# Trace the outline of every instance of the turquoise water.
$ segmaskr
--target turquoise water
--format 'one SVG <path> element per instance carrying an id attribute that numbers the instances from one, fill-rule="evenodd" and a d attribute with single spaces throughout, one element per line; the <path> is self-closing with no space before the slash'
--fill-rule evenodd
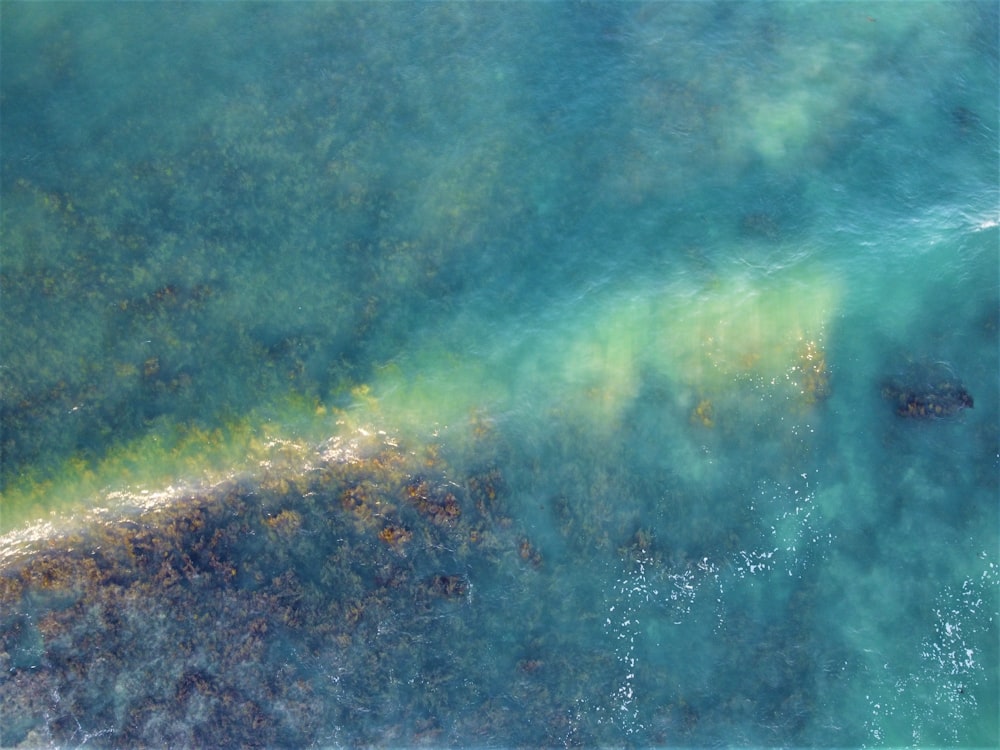
<path id="1" fill-rule="evenodd" d="M 2 564 L 11 580 L 44 544 L 77 550 L 152 498 L 161 506 L 236 477 L 298 513 L 322 545 L 267 521 L 247 527 L 292 551 L 260 563 L 262 580 L 339 565 L 366 582 L 387 564 L 416 577 L 462 573 L 441 608 L 405 598 L 406 585 L 364 600 L 380 615 L 342 652 L 301 630 L 271 621 L 253 674 L 300 685 L 308 715 L 275 712 L 261 719 L 260 744 L 995 746 L 1000 738 L 998 416 L 998 15 L 996 3 L 314 4 L 4 4 L 2 8 L 2 298 Z M 89 704 L 56 676 L 57 639 L 39 625 L 48 599 L 26 596 L 4 620 L 4 712 L 12 721 L 3 744 L 201 745 L 197 705 L 127 699 L 142 686 L 104 674 L 126 710 Z M 334 502 L 326 530 L 304 485 L 318 447 L 374 439 L 409 456 L 444 455 L 441 483 L 451 482 L 462 513 L 458 527 L 409 517 L 413 539 L 380 545 L 371 527 L 349 525 L 357 508 Z M 951 394 L 963 387 L 975 406 L 925 419 L 898 416 L 895 394 Z M 197 666 L 240 693 L 239 673 L 204 656 Z M 167 683 L 186 656 L 158 631 Z M 348 595 L 327 579 L 312 581 L 303 602 Z M 101 665 L 101 628 L 94 630 L 79 660 Z M 264 554 L 234 540 L 234 560 Z M 233 573 L 235 591 L 264 593 Z M 275 470 L 274 446 L 293 446 Z M 422 470 L 399 458 L 412 484 Z"/>

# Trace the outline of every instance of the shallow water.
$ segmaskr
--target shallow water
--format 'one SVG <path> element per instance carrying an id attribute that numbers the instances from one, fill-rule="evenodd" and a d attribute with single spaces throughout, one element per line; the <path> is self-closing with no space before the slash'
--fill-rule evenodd
<path id="1" fill-rule="evenodd" d="M 3 549 L 5 575 L 14 580 L 47 539 L 81 553 L 146 506 L 185 508 L 192 493 L 217 502 L 236 479 L 309 520 L 336 483 L 297 494 L 323 446 L 368 435 L 408 456 L 398 470 L 419 481 L 414 455 L 453 485 L 460 521 L 413 511 L 406 543 L 351 521 L 359 508 L 335 502 L 320 544 L 261 519 L 255 528 L 276 546 L 257 571 L 356 570 L 368 586 L 370 555 L 424 582 L 461 572 L 464 592 L 428 609 L 407 586 L 358 594 L 380 621 L 356 627 L 342 652 L 273 621 L 255 672 L 306 686 L 297 700 L 330 720 L 269 714 L 270 744 L 981 745 L 998 743 L 998 342 L 998 24 L 996 4 L 617 4 L 403 4 L 5 5 L 2 37 L 2 239 Z M 123 697 L 118 713 L 75 696 L 72 711 L 38 702 L 3 742 L 199 745 L 197 709 L 128 702 L 142 687 L 112 680 Z M 26 593 L 5 622 L 5 705 L 46 689 L 56 644 L 30 625 L 44 610 Z M 304 585 L 310 607 L 341 585 L 317 580 Z M 235 692 L 251 690 L 222 663 L 213 672 Z M 220 586 L 237 601 L 259 590 L 238 580 Z M 235 561 L 261 554 L 250 541 L 226 549 Z M 920 397 L 941 415 L 901 417 Z M 333 675 L 338 658 L 371 680 Z M 168 612 L 172 595 L 142 590 Z M 960 387 L 975 406 L 955 409 Z"/>

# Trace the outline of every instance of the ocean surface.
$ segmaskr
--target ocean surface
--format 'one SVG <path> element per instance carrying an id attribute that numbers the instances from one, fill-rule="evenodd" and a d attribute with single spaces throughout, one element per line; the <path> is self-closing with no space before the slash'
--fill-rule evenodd
<path id="1" fill-rule="evenodd" d="M 996 747 L 1000 741 L 1000 250 L 997 2 L 337 3 L 3 3 L 0 54 L 0 440 L 0 743 L 4 746 L 661 746 Z"/>

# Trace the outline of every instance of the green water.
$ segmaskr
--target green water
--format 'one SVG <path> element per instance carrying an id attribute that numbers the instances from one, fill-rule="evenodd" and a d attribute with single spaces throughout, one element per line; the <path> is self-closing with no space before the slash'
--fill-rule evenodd
<path id="1" fill-rule="evenodd" d="M 308 4 L 4 4 L 0 54 L 2 263 L 0 267 L 3 560 L 33 536 L 62 540 L 148 504 L 238 476 L 253 484 L 269 471 L 276 445 L 295 445 L 282 469 L 297 478 L 323 441 L 375 434 L 414 453 L 438 445 L 470 506 L 475 493 L 467 479 L 488 467 L 502 477 L 503 525 L 482 525 L 510 555 L 459 558 L 474 596 L 454 617 L 450 656 L 476 696 L 438 710 L 432 744 L 830 745 L 995 745 L 998 740 L 998 538 L 998 16 L 996 3 Z M 337 705 L 338 727 L 309 725 L 293 744 L 407 744 L 426 740 L 413 713 L 420 675 L 440 672 L 415 656 L 410 687 L 392 682 L 377 710 L 350 714 L 351 691 L 323 683 L 326 662 L 304 666 L 320 707 Z M 967 389 L 975 406 L 937 419 L 901 418 L 886 386 L 929 392 L 944 382 Z M 476 716 L 537 706 L 516 731 L 494 717 L 475 735 Z M 332 550 L 289 545 L 303 570 L 329 561 Z M 35 669 L 46 652 L 8 643 L 13 663 Z M 116 733 L 75 716 L 97 741 L 114 746 Z M 270 662 L 299 643 L 274 634 Z M 419 618 L 406 633 L 416 639 L 435 625 Z"/>

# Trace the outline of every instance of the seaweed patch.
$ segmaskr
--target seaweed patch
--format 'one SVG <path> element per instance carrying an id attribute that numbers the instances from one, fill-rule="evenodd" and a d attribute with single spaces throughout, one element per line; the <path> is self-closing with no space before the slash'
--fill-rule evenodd
<path id="1" fill-rule="evenodd" d="M 933 365 L 914 367 L 902 378 L 885 383 L 882 388 L 882 397 L 894 405 L 897 415 L 907 418 L 922 419 L 944 418 L 953 416 L 967 408 L 973 408 L 974 401 L 972 396 L 947 365 L 939 362 Z"/>

